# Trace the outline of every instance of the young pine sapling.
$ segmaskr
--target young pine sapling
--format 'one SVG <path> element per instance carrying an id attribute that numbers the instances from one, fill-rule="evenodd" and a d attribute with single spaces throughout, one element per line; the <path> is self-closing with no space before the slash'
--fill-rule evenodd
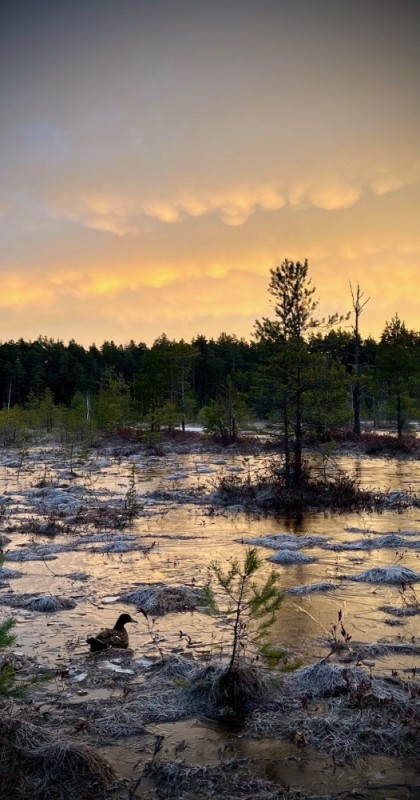
<path id="1" fill-rule="evenodd" d="M 220 615 L 226 620 L 231 632 L 231 636 L 228 648 L 229 661 L 226 669 L 218 680 L 218 692 L 223 699 L 237 707 L 242 698 L 246 703 L 246 686 L 247 682 L 252 693 L 258 692 L 258 679 L 255 672 L 255 666 L 260 660 L 269 668 L 276 667 L 285 656 L 285 651 L 272 645 L 269 641 L 268 635 L 284 597 L 277 586 L 278 575 L 272 571 L 266 581 L 261 585 L 253 580 L 262 563 L 254 547 L 246 550 L 243 565 L 236 559 L 231 560 L 228 570 L 224 571 L 219 563 L 213 562 L 210 566 L 211 577 L 216 579 L 217 585 L 223 592 L 226 602 L 224 608 L 219 608 L 213 587 L 209 584 L 204 591 L 204 605 L 209 613 Z"/>

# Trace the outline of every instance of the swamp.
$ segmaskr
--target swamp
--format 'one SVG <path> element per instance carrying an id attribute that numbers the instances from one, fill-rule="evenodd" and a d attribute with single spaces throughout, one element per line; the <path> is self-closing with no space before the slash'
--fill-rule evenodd
<path id="1" fill-rule="evenodd" d="M 29 683 L 25 699 L 2 700 L 0 780 L 4 796 L 43 798 L 243 798 L 412 798 L 420 796 L 418 753 L 420 737 L 420 640 L 418 636 L 420 565 L 419 457 L 369 457 L 353 446 L 335 453 L 333 470 L 352 477 L 374 500 L 350 511 L 309 510 L 272 515 L 237 502 L 237 489 L 266 471 L 274 455 L 259 445 L 222 447 L 201 436 L 184 434 L 176 440 L 164 440 L 157 448 L 108 436 L 90 449 L 70 450 L 47 438 L 24 449 L 4 447 L 0 454 L 0 499 L 2 564 L 0 568 L 0 623 L 13 617 L 15 642 L 1 651 L 2 670 L 11 669 L 17 682 Z M 225 667 L 232 648 L 227 614 L 207 614 L 201 595 L 211 579 L 211 564 L 218 563 L 223 570 L 236 559 L 240 563 L 253 547 L 261 563 L 257 581 L 266 580 L 274 569 L 284 599 L 269 632 L 271 644 L 285 651 L 278 670 L 269 670 L 252 652 L 248 680 L 249 703 L 242 709 L 227 707 L 214 699 L 214 679 Z M 129 648 L 91 653 L 85 639 L 105 627 L 112 627 L 120 613 L 130 614 L 137 623 L 129 626 Z M 226 485 L 235 488 L 230 503 Z M 213 585 L 217 598 L 222 587 Z"/>

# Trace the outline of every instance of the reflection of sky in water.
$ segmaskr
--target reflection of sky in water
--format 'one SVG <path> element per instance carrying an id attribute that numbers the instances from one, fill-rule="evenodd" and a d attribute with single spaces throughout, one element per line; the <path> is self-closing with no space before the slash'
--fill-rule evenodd
<path id="1" fill-rule="evenodd" d="M 284 533 L 324 536 L 329 542 L 357 541 L 370 534 L 362 531 L 395 532 L 420 528 L 420 511 L 413 508 L 402 513 L 325 515 L 310 513 L 299 519 L 252 518 L 237 511 L 220 510 L 214 515 L 200 505 L 152 504 L 145 503 L 145 515 L 138 516 L 129 532 L 136 535 L 138 544 L 153 547 L 147 555 L 136 551 L 119 554 L 95 553 L 89 544 L 81 551 L 62 552 L 54 561 L 32 561 L 8 564 L 24 572 L 24 577 L 10 583 L 15 592 L 41 592 L 75 597 L 77 609 L 48 616 L 17 609 L 19 641 L 23 648 L 35 648 L 38 657 L 51 661 L 69 638 L 83 641 L 91 628 L 112 623 L 123 605 L 111 600 L 137 583 L 158 582 L 204 585 L 208 577 L 208 565 L 215 560 L 225 564 L 230 557 L 243 558 L 245 539 Z M 328 632 L 342 609 L 346 627 L 354 640 L 369 641 L 400 635 L 408 639 L 417 633 L 417 617 L 403 619 L 403 626 L 392 628 L 384 623 L 387 614 L 378 610 L 381 605 L 401 605 L 403 601 L 398 587 L 355 583 L 342 578 L 374 567 L 401 564 L 420 572 L 420 551 L 384 549 L 333 551 L 316 546 L 302 551 L 315 559 L 314 563 L 282 566 L 268 562 L 274 550 L 258 547 L 265 564 L 261 573 L 267 575 L 273 569 L 278 573 L 282 589 L 325 581 L 338 584 L 337 590 L 303 596 L 287 595 L 273 632 L 274 640 L 292 648 L 305 659 L 326 653 L 316 640 Z M 53 459 L 40 453 L 37 463 L 27 456 L 16 482 L 16 469 L 0 466 L 0 491 L 11 499 L 8 514 L 18 523 L 32 515 L 31 497 L 24 493 L 46 474 L 62 485 L 84 485 L 86 504 L 105 497 L 110 505 L 127 492 L 133 462 L 136 467 L 135 477 L 139 503 L 145 493 L 154 489 L 177 490 L 204 485 L 211 490 L 220 473 L 229 474 L 230 469 L 257 472 L 271 457 L 216 456 L 208 454 L 146 458 L 142 456 L 118 461 L 110 456 L 75 466 L 78 477 L 71 482 L 67 479 L 68 463 L 57 451 Z M 418 478 L 416 462 L 345 457 L 337 460 L 337 467 L 356 475 L 363 486 L 390 490 L 414 488 Z M 183 614 L 159 619 L 157 624 L 169 649 L 177 643 L 180 627 L 198 641 L 197 649 L 208 647 L 215 629 L 213 620 L 200 614 Z M 12 533 L 9 549 L 28 542 L 63 544 L 81 534 L 76 526 L 70 533 L 51 538 Z M 141 623 L 132 636 L 134 649 L 149 652 L 147 635 Z M 89 574 L 90 580 L 86 582 L 68 579 L 64 575 L 81 570 Z M 386 664 L 412 666 L 410 658 L 393 657 Z"/>
<path id="2" fill-rule="evenodd" d="M 410 509 L 402 513 L 325 515 L 309 513 L 298 519 L 253 518 L 235 510 L 220 510 L 211 514 L 206 506 L 149 503 L 144 495 L 153 489 L 176 490 L 202 486 L 211 491 L 220 473 L 230 474 L 230 469 L 255 472 L 273 459 L 272 455 L 246 458 L 235 455 L 177 455 L 149 458 L 141 456 L 131 459 L 99 458 L 75 466 L 78 478 L 69 479 L 69 463 L 60 451 L 47 455 L 41 450 L 24 458 L 21 470 L 0 466 L 0 494 L 7 498 L 5 526 L 35 518 L 29 489 L 44 477 L 54 481 L 54 486 L 84 486 L 84 502 L 90 504 L 106 500 L 110 507 L 128 490 L 133 462 L 139 503 L 144 502 L 144 511 L 128 530 L 107 532 L 111 543 L 116 535 L 131 534 L 139 545 L 154 546 L 147 555 L 137 551 L 118 554 L 93 552 L 93 545 L 86 544 L 82 551 L 61 552 L 53 561 L 5 562 L 25 575 L 12 581 L 6 591 L 50 593 L 75 598 L 76 609 L 48 615 L 17 609 L 12 612 L 17 620 L 17 648 L 35 657 L 38 662 L 56 668 L 81 658 L 87 653 L 86 636 L 106 625 L 112 625 L 122 609 L 136 614 L 135 609 L 115 600 L 120 594 L 139 583 L 158 582 L 203 586 L 208 578 L 208 566 L 214 559 L 226 565 L 230 557 L 243 558 L 246 539 L 280 534 L 298 537 L 319 536 L 331 543 L 355 542 L 393 531 L 420 530 L 420 509 Z M 332 551 L 318 545 L 301 549 L 316 560 L 312 563 L 281 566 L 267 561 L 274 551 L 266 547 L 257 547 L 263 561 L 262 578 L 274 568 L 283 589 L 327 581 L 338 585 L 334 591 L 305 595 L 287 594 L 272 632 L 273 640 L 307 662 L 328 653 L 320 640 L 329 633 L 341 610 L 345 627 L 354 641 L 375 642 L 385 638 L 393 642 L 408 642 L 417 635 L 418 617 L 404 619 L 402 627 L 389 627 L 384 621 L 388 615 L 378 609 L 384 605 L 402 605 L 403 599 L 398 587 L 352 582 L 343 578 L 372 568 L 400 564 L 420 572 L 420 551 L 383 549 Z M 329 756 L 275 741 L 250 741 L 225 728 L 210 728 L 200 721 L 189 720 L 170 724 L 148 725 L 151 750 L 157 733 L 165 736 L 166 758 L 178 758 L 177 744 L 184 741 L 186 762 L 220 764 L 220 752 L 251 759 L 253 775 L 313 791 L 338 791 L 365 785 L 368 776 L 386 776 L 387 783 L 418 783 L 416 772 L 390 758 L 367 758 L 361 769 L 335 765 Z M 157 619 L 156 625 L 164 651 L 186 646 L 186 639 L 180 639 L 180 630 L 190 635 L 196 655 L 219 652 L 228 638 L 223 623 L 199 613 L 180 613 Z M 358 476 L 363 486 L 390 490 L 416 488 L 419 479 L 416 462 L 345 457 L 333 465 Z M 11 542 L 3 547 L 19 551 L 19 545 L 66 544 L 88 532 L 70 524 L 70 531 L 53 538 L 10 532 Z M 126 743 L 124 747 L 106 747 L 101 750 L 124 776 L 131 777 L 134 765 L 139 763 L 139 747 Z M 156 655 L 141 614 L 129 632 L 135 658 Z M 419 665 L 416 655 L 368 659 L 378 671 L 407 670 Z M 105 684 L 89 690 L 89 699 L 107 697 L 111 691 L 106 671 L 101 679 Z M 83 571 L 91 577 L 86 582 L 65 575 Z M 0 606 L 0 620 L 9 615 L 9 608 Z M 45 520 L 48 513 L 38 511 L 38 519 Z M 388 795 L 375 790 L 378 800 Z M 146 746 L 143 759 L 151 757 Z M 78 694 L 73 694 L 70 702 L 77 702 Z"/>

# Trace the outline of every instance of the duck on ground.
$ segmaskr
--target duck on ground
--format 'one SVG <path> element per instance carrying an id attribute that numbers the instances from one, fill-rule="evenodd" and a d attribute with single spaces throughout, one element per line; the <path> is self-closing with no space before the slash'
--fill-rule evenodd
<path id="1" fill-rule="evenodd" d="M 127 613 L 123 613 L 118 618 L 113 628 L 106 628 L 102 630 L 94 636 L 88 637 L 86 641 L 90 646 L 91 652 L 99 652 L 112 647 L 117 648 L 127 649 L 129 645 L 129 637 L 124 625 L 128 623 L 138 623 Z"/>

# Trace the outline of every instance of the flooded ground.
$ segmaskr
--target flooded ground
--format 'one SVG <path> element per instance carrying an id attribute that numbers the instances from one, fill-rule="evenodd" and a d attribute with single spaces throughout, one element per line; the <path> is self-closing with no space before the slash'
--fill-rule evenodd
<path id="1" fill-rule="evenodd" d="M 290 650 L 290 657 L 307 664 L 326 656 L 334 627 L 340 614 L 355 649 L 360 646 L 360 662 L 371 673 L 393 677 L 417 675 L 420 665 L 417 614 L 405 615 L 403 609 L 418 606 L 420 579 L 420 509 L 411 507 L 399 512 L 391 509 L 369 514 L 307 514 L 301 519 L 275 519 L 245 515 L 239 508 L 217 509 L 207 502 L 221 474 L 246 474 L 262 468 L 265 458 L 221 452 L 146 454 L 130 446 L 125 452 L 112 446 L 76 458 L 58 446 L 44 445 L 22 452 L 3 450 L 0 454 L 0 505 L 5 562 L 0 572 L 0 620 L 13 614 L 17 622 L 16 657 L 34 657 L 37 663 L 62 672 L 63 679 L 48 689 L 50 700 L 55 691 L 68 706 L 125 696 L 147 678 L 147 659 L 154 660 L 158 646 L 165 655 L 176 653 L 199 660 L 223 652 L 225 632 L 218 621 L 197 611 L 158 616 L 152 631 L 136 608 L 119 598 L 145 582 L 202 588 L 209 579 L 208 565 L 215 560 L 225 565 L 231 557 L 243 558 L 247 544 L 253 543 L 264 560 L 263 577 L 275 568 L 286 597 L 271 636 L 274 642 Z M 104 738 L 96 743 L 124 777 L 132 777 L 150 757 L 157 740 L 164 736 L 163 759 L 181 758 L 192 764 L 216 764 L 228 757 L 250 760 L 253 775 L 286 786 L 320 794 L 357 789 L 377 797 L 420 797 L 420 776 L 415 764 L 384 757 L 366 758 L 361 766 L 340 764 L 328 755 L 314 753 L 313 748 L 274 740 L 256 741 L 238 730 L 200 719 L 167 721 L 163 718 L 139 734 L 107 744 Z M 420 491 L 418 461 L 345 457 L 339 458 L 336 465 L 359 478 L 363 486 L 392 493 Z M 139 623 L 130 627 L 131 662 L 119 657 L 99 660 L 93 667 L 85 638 L 105 626 L 111 626 L 123 610 L 135 616 Z M 368 570 L 403 566 L 418 574 L 418 582 L 408 587 L 358 578 Z M 72 607 L 47 614 L 13 602 L 18 595 L 59 597 L 71 601 Z M 118 512 L 131 504 L 134 518 L 129 526 L 112 525 L 106 509 L 113 509 L 118 524 Z M 141 785 L 142 797 L 154 791 L 146 781 Z M 95 525 L 89 522 L 88 508 L 97 509 Z M 388 649 L 365 645 L 391 644 Z"/>

